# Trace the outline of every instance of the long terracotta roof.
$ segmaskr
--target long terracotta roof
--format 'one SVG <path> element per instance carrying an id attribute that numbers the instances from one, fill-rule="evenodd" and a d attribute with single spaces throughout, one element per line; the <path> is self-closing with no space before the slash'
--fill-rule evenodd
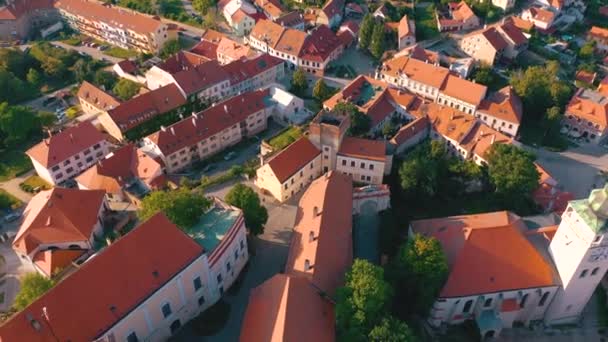
<path id="1" fill-rule="evenodd" d="M 393 77 L 400 77 L 402 74 L 416 81 L 439 89 L 443 84 L 449 73 L 448 69 L 405 56 L 400 56 L 387 61 L 383 64 L 382 71 L 387 74 Z"/>
<path id="2" fill-rule="evenodd" d="M 188 96 L 203 90 L 211 86 L 218 84 L 227 79 L 226 73 L 216 60 L 211 60 L 189 69 L 185 69 L 173 74 L 173 77 L 177 83 Z"/>
<path id="3" fill-rule="evenodd" d="M 248 46 L 240 44 L 230 39 L 226 38 L 222 38 L 219 43 L 217 47 L 216 53 L 221 54 L 228 57 L 233 60 L 236 60 L 241 58 L 250 56 L 254 51 Z"/>
<path id="4" fill-rule="evenodd" d="M 282 26 L 273 22 L 269 20 L 258 20 L 250 33 L 250 37 L 252 37 L 260 41 L 265 41 L 272 49 L 277 44 L 285 30 Z"/>
<path id="5" fill-rule="evenodd" d="M 216 49 L 215 44 L 211 56 L 207 55 L 210 53 L 201 51 L 199 45 L 209 43 L 205 41 L 201 42 L 192 48 L 198 52 L 190 51 L 181 51 L 171 56 L 161 63 L 157 65 L 157 67 L 169 73 L 173 74 L 183 70 L 188 70 L 205 63 L 212 59 L 216 59 Z"/>
<path id="6" fill-rule="evenodd" d="M 453 75 L 448 75 L 441 89 L 442 92 L 447 95 L 464 101 L 468 103 L 479 105 L 486 95 L 487 90 L 486 86 L 469 81 Z"/>
<path id="7" fill-rule="evenodd" d="M 352 246 L 352 181 L 350 176 L 335 171 L 331 171 L 312 182 L 298 203 L 298 212 L 285 269 L 285 274 L 306 277 L 318 288 L 332 297 L 335 293 L 336 289 L 343 284 L 345 273 L 352 262 L 353 255 Z M 305 267 L 308 261 L 309 269 Z"/>
<path id="8" fill-rule="evenodd" d="M 482 101 L 478 109 L 478 111 L 482 112 L 502 120 L 513 123 L 520 124 L 522 119 L 523 112 L 523 108 L 521 100 L 511 87 L 507 86 L 492 94 L 486 99 Z"/>
<path id="9" fill-rule="evenodd" d="M 186 104 L 186 99 L 175 84 L 172 83 L 156 89 L 135 97 L 123 103 L 119 106 L 113 109 L 108 111 L 109 115 L 119 128 L 123 132 L 133 128 L 149 120 L 158 115 L 164 114 L 181 106 Z"/>
<path id="10" fill-rule="evenodd" d="M 86 18 L 91 21 L 99 21 L 104 22 L 112 26 L 130 30 L 139 34 L 148 36 L 152 32 L 159 30 L 160 27 L 164 25 L 161 21 L 140 13 L 127 9 L 117 7 L 100 5 L 100 3 L 84 0 L 60 0 L 54 5 L 58 8 L 67 12 Z"/>
<path id="11" fill-rule="evenodd" d="M 259 75 L 279 65 L 284 63 L 283 60 L 268 54 L 261 54 L 255 57 L 243 58 L 230 62 L 222 67 L 231 85 L 233 86 Z"/>
<path id="12" fill-rule="evenodd" d="M 40 245 L 48 245 L 63 243 L 89 241 L 94 228 L 98 221 L 98 214 L 103 204 L 105 192 L 97 190 L 83 190 L 63 188 L 54 188 L 50 190 L 42 191 L 33 197 L 24 211 L 24 219 L 13 241 L 13 247 L 23 253 L 28 254 L 35 250 Z"/>
<path id="13" fill-rule="evenodd" d="M 320 25 L 313 29 L 308 36 L 300 53 L 300 57 L 306 60 L 323 62 L 327 60 L 332 53 L 334 51 L 339 48 L 341 41 L 327 25 Z"/>
<path id="14" fill-rule="evenodd" d="M 321 152 L 307 137 L 302 137 L 291 144 L 268 161 L 270 167 L 280 183 L 284 182 L 321 153 Z"/>
<path id="15" fill-rule="evenodd" d="M 416 119 L 400 128 L 398 132 L 391 138 L 390 142 L 398 146 L 409 140 L 409 139 L 413 137 L 417 134 L 423 131 L 429 127 L 429 122 L 428 117 L 424 116 Z"/>
<path id="16" fill-rule="evenodd" d="M 173 224 L 163 214 L 157 214 L 106 248 L 96 256 L 85 263 L 75 272 L 64 279 L 43 295 L 0 327 L 0 340 L 7 341 L 49 342 L 58 340 L 63 341 L 93 341 L 122 319 L 162 286 L 203 253 L 203 248 Z M 44 307 L 53 331 L 41 316 Z M 35 330 L 30 322 L 31 318 L 36 319 L 40 327 L 39 331 Z"/>
<path id="17" fill-rule="evenodd" d="M 14 0 L 11 4 L 7 5 L 3 5 L 0 9 L 0 20 L 17 20 L 23 16 L 27 14 L 38 10 L 49 9 L 53 8 L 53 0 Z"/>
<path id="18" fill-rule="evenodd" d="M 34 159 L 44 167 L 50 168 L 58 164 L 76 154 L 105 140 L 104 135 L 100 132 L 88 121 L 84 121 L 77 125 L 68 128 L 46 139 L 29 149 L 25 154 Z"/>
<path id="19" fill-rule="evenodd" d="M 84 100 L 89 103 L 91 103 L 100 109 L 105 111 L 117 107 L 121 103 L 119 100 L 92 84 L 84 80 L 78 91 L 77 97 Z"/>
<path id="20" fill-rule="evenodd" d="M 524 235 L 526 228 L 521 218 L 514 214 L 504 211 L 498 212 L 413 221 L 411 225 L 413 232 L 438 239 L 448 260 L 449 276 L 441 292 L 439 297 L 459 297 L 514 290 L 551 286 L 559 284 L 558 278 L 552 265 Z"/>
<path id="21" fill-rule="evenodd" d="M 249 342 L 270 341 L 274 342 L 285 341 L 300 341 L 331 342 L 335 340 L 335 322 L 333 305 L 323 298 L 308 280 L 302 277 L 289 276 L 282 274 L 277 274 L 251 291 L 240 334 L 240 342 Z"/>
<path id="22" fill-rule="evenodd" d="M 385 162 L 386 160 L 386 145 L 384 141 L 367 139 L 352 137 L 345 137 L 340 146 L 338 153 L 340 155 L 356 158 L 370 160 Z"/>

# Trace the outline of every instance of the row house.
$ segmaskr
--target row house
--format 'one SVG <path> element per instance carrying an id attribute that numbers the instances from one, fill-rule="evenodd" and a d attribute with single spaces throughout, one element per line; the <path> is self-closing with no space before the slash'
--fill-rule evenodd
<path id="1" fill-rule="evenodd" d="M 111 146 L 104 135 L 100 132 L 88 121 L 84 121 L 75 126 L 70 127 L 56 134 L 50 136 L 28 150 L 26 152 L 39 176 L 50 184 L 57 185 L 75 177 L 107 155 Z"/>
<path id="2" fill-rule="evenodd" d="M 477 61 L 489 65 L 493 65 L 498 61 L 502 59 L 511 60 L 515 59 L 520 53 L 527 48 L 528 39 L 523 34 L 511 21 L 488 27 L 481 30 L 470 33 L 466 35 L 460 40 L 459 45 L 462 50 Z"/>
<path id="3" fill-rule="evenodd" d="M 595 50 L 603 54 L 608 54 L 608 29 L 599 27 L 594 25 L 589 31 L 587 35 L 587 40 L 595 42 Z"/>
<path id="4" fill-rule="evenodd" d="M 562 123 L 562 132 L 567 134 L 575 138 L 584 138 L 596 143 L 600 143 L 605 138 L 608 131 L 608 96 L 604 93 L 595 90 L 584 88 L 580 88 L 575 93 L 566 107 L 565 114 Z"/>
<path id="5" fill-rule="evenodd" d="M 459 2 L 449 2 L 445 8 L 437 9 L 436 14 L 437 27 L 440 32 L 458 31 L 463 30 L 468 30 L 479 27 L 481 22 L 470 7 L 464 0 Z"/>
<path id="6" fill-rule="evenodd" d="M 9 0 L 4 2 L 0 10 L 0 40 L 7 41 L 12 41 L 29 38 L 42 28 L 58 21 L 58 16 L 53 6 L 53 1 L 47 0 Z"/>
<path id="7" fill-rule="evenodd" d="M 474 114 L 486 95 L 487 91 L 487 87 L 467 80 L 451 74 L 449 70 L 436 64 L 432 64 L 427 61 L 423 61 L 402 55 L 386 61 L 376 72 L 376 78 L 384 81 L 394 86 L 404 88 L 415 94 L 427 99 L 455 108 L 469 114 Z"/>
<path id="8" fill-rule="evenodd" d="M 187 103 L 186 99 L 175 84 L 169 84 L 167 85 L 147 92 L 122 103 L 117 107 L 107 110 L 97 117 L 99 122 L 111 136 L 120 141 L 133 139 L 129 132 L 149 121 L 157 117 L 175 112 L 181 114 L 182 107 Z M 137 133 L 135 138 L 138 138 Z"/>
<path id="9" fill-rule="evenodd" d="M 301 11 L 296 10 L 285 14 L 274 20 L 275 22 L 283 27 L 304 31 L 305 29 L 305 24 L 304 17 Z"/>
<path id="10" fill-rule="evenodd" d="M 531 7 L 524 10 L 521 15 L 522 19 L 527 21 L 532 22 L 535 27 L 542 32 L 548 32 L 552 27 L 555 20 L 555 13 L 547 9 L 539 7 Z"/>
<path id="11" fill-rule="evenodd" d="M 506 86 L 484 99 L 480 105 L 475 115 L 479 119 L 491 128 L 511 137 L 516 137 L 522 121 L 523 113 L 523 106 L 521 100 L 514 90 L 511 86 Z"/>
<path id="12" fill-rule="evenodd" d="M 325 25 L 318 26 L 309 33 L 306 33 L 295 29 L 285 28 L 278 24 L 267 20 L 259 20 L 247 39 L 248 44 L 252 47 L 256 49 L 282 59 L 293 69 L 299 67 L 308 72 L 315 74 L 322 75 L 328 63 L 338 58 L 343 51 L 344 48 L 339 38 Z"/>
<path id="13" fill-rule="evenodd" d="M 133 49 L 141 52 L 157 54 L 168 40 L 177 39 L 177 31 L 158 19 L 131 10 L 95 2 L 78 0 L 59 0 L 55 5 L 62 17 L 72 28 L 80 33 L 125 49 Z"/>
<path id="14" fill-rule="evenodd" d="M 241 94 L 219 103 L 199 113 L 194 114 L 168 127 L 163 127 L 158 131 L 144 138 L 144 149 L 153 156 L 161 159 L 165 165 L 168 173 L 174 173 L 188 167 L 194 162 L 205 159 L 239 142 L 244 138 L 253 136 L 266 129 L 268 118 L 272 115 L 273 106 L 268 102 L 269 90 L 265 89 Z"/>
<path id="15" fill-rule="evenodd" d="M 398 50 L 401 50 L 410 46 L 414 45 L 416 42 L 416 30 L 415 21 L 410 19 L 407 15 L 404 15 L 399 22 L 398 31 Z"/>
<path id="16" fill-rule="evenodd" d="M 5 340 L 60 340 L 105 342 L 118 341 L 165 341 L 178 332 L 186 323 L 217 302 L 233 283 L 248 260 L 246 232 L 243 215 L 240 210 L 215 199 L 213 205 L 201 218 L 199 223 L 190 235 L 185 234 L 162 214 L 157 214 L 86 261 L 71 274 L 0 327 L 0 339 Z M 103 296 L 91 296 L 90 293 L 103 293 Z"/>
<path id="17" fill-rule="evenodd" d="M 383 141 L 366 139 L 351 137 L 345 137 L 342 142 L 338 151 L 337 156 L 336 171 L 340 172 L 351 177 L 354 182 L 366 184 L 382 184 L 384 175 L 390 173 L 391 165 L 391 156 L 386 156 L 386 143 Z"/>
<path id="18" fill-rule="evenodd" d="M 50 277 L 85 254 L 91 252 L 94 248 L 97 240 L 103 238 L 103 220 L 107 209 L 107 205 L 104 199 L 104 190 L 81 190 L 57 187 L 50 190 L 42 191 L 35 195 L 24 210 L 24 217 L 21 225 L 12 243 L 13 250 L 22 258 L 29 261 L 35 266 L 36 270 L 45 276 Z"/>
<path id="19" fill-rule="evenodd" d="M 78 100 L 82 110 L 86 114 L 93 115 L 105 112 L 120 105 L 121 101 L 87 81 L 83 81 L 77 93 Z"/>
<path id="20" fill-rule="evenodd" d="M 286 13 L 286 12 L 282 4 L 277 0 L 255 0 L 254 4 L 269 20 L 276 21 Z"/>
<path id="21" fill-rule="evenodd" d="M 217 46 L 216 52 L 217 60 L 221 65 L 229 64 L 230 63 L 241 59 L 242 58 L 248 59 L 256 56 L 257 52 L 245 45 L 236 42 L 228 38 L 222 38 Z"/>
<path id="22" fill-rule="evenodd" d="M 325 25 L 333 29 L 337 28 L 343 20 L 345 1 L 343 0 L 328 0 L 317 14 L 316 25 Z"/>
<path id="23" fill-rule="evenodd" d="M 256 8 L 249 2 L 242 0 L 231 0 L 223 6 L 222 13 L 227 22 L 237 36 L 243 36 L 249 34 L 249 33 L 255 24 L 257 12 Z"/>

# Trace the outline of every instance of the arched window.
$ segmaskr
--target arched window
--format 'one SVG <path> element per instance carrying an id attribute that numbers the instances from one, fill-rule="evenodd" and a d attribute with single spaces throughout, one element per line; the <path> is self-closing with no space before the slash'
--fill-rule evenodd
<path id="1" fill-rule="evenodd" d="M 520 308 L 524 308 L 527 300 L 528 298 L 528 294 L 526 293 L 522 298 L 520 304 Z"/>
<path id="2" fill-rule="evenodd" d="M 465 304 L 462 312 L 464 313 L 468 313 L 471 309 L 473 302 L 473 300 L 468 300 Z"/>
<path id="3" fill-rule="evenodd" d="M 549 294 L 549 292 L 545 292 L 542 296 L 540 301 L 538 305 L 540 306 L 544 306 L 545 303 L 548 298 Z"/>

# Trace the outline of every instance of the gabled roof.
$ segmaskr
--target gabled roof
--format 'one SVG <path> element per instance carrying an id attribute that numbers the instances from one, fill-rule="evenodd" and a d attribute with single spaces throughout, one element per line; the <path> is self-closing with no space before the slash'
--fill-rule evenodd
<path id="1" fill-rule="evenodd" d="M 190 52 L 199 56 L 207 58 L 209 60 L 213 60 L 217 58 L 217 49 L 219 41 L 217 43 L 206 40 L 202 40 L 191 48 Z"/>
<path id="2" fill-rule="evenodd" d="M 506 22 L 498 26 L 498 29 L 506 35 L 506 37 L 510 39 L 515 45 L 519 45 L 527 43 L 528 41 L 527 37 L 523 33 L 521 29 L 515 25 L 513 21 L 504 21 Z"/>
<path id="3" fill-rule="evenodd" d="M 458 3 L 450 3 L 449 5 L 452 16 L 452 19 L 460 21 L 466 21 L 474 17 L 475 17 L 475 15 L 473 11 L 465 1 L 462 1 Z"/>
<path id="4" fill-rule="evenodd" d="M 333 17 L 339 15 L 341 16 L 343 14 L 344 6 L 344 0 L 328 0 L 324 5 L 321 10 L 326 14 L 327 18 L 331 19 Z"/>
<path id="5" fill-rule="evenodd" d="M 255 0 L 254 3 L 271 16 L 274 17 L 279 17 L 285 11 L 283 7 L 280 2 L 281 1 L 275 0 Z"/>
<path id="6" fill-rule="evenodd" d="M 469 115 L 450 107 L 441 105 L 435 102 L 427 103 L 418 100 L 415 105 L 411 108 L 410 112 L 417 117 L 421 117 L 428 116 L 430 122 L 434 130 L 440 134 L 451 139 L 459 143 L 463 141 L 476 124 L 476 120 L 473 116 Z"/>
<path id="7" fill-rule="evenodd" d="M 215 60 L 210 60 L 191 69 L 183 70 L 173 74 L 173 77 L 177 83 L 187 95 L 190 95 L 227 80 L 227 76 L 223 68 L 220 67 L 219 63 Z"/>
<path id="8" fill-rule="evenodd" d="M 413 232 L 438 239 L 448 260 L 449 276 L 440 294 L 444 298 L 469 296 L 506 291 L 559 285 L 559 280 L 551 262 L 544 257 L 526 237 L 524 233 L 527 229 L 521 218 L 509 212 L 503 211 L 489 213 L 413 221 L 411 225 Z"/>
<path id="9" fill-rule="evenodd" d="M 283 150 L 271 158 L 268 162 L 268 164 L 278 180 L 281 184 L 291 177 L 299 170 L 306 165 L 322 152 L 306 137 L 302 137 L 291 144 Z"/>
<path id="10" fill-rule="evenodd" d="M 339 149 L 338 154 L 344 156 L 355 158 L 384 162 L 386 161 L 386 145 L 384 141 L 380 140 L 375 140 L 352 137 L 344 137 Z"/>
<path id="11" fill-rule="evenodd" d="M 448 69 L 405 56 L 399 56 L 385 62 L 382 67 L 382 72 L 394 77 L 406 76 L 414 80 L 439 89 L 444 83 L 449 73 Z"/>
<path id="12" fill-rule="evenodd" d="M 419 133 L 429 128 L 429 121 L 428 117 L 424 116 L 416 119 L 400 128 L 398 132 L 391 138 L 390 142 L 395 145 L 398 146 L 404 143 Z"/>
<path id="13" fill-rule="evenodd" d="M 224 34 L 212 29 L 207 29 L 203 34 L 201 37 L 201 41 L 207 41 L 214 44 L 218 44 L 221 39 L 227 37 Z"/>
<path id="14" fill-rule="evenodd" d="M 555 16 L 556 15 L 552 12 L 548 10 L 538 7 L 532 7 L 527 10 L 528 11 L 529 11 L 533 19 L 548 24 L 552 22 Z"/>
<path id="15" fill-rule="evenodd" d="M 0 20 L 16 20 L 20 18 L 25 15 L 34 11 L 45 9 L 53 9 L 53 0 L 14 0 L 11 4 L 0 7 Z"/>
<path id="16" fill-rule="evenodd" d="M 303 195 L 298 204 L 298 212 L 285 268 L 285 273 L 289 275 L 307 277 L 317 288 L 333 297 L 337 288 L 343 285 L 345 273 L 352 262 L 353 255 L 352 246 L 352 195 L 353 191 L 351 177 L 336 171 L 331 171 L 313 181 Z M 310 267 L 306 268 L 307 260 Z"/>
<path id="17" fill-rule="evenodd" d="M 209 61 L 211 59 L 216 59 L 215 46 L 205 41 L 203 41 L 192 48 L 191 52 L 182 50 L 171 56 L 161 63 L 157 65 L 157 67 L 169 73 L 174 74 L 184 70 L 192 69 L 197 66 Z M 201 50 L 202 45 L 211 45 L 213 48 L 206 51 Z M 214 53 L 210 58 L 209 54 L 212 52 Z"/>
<path id="18" fill-rule="evenodd" d="M 313 29 L 308 36 L 299 55 L 302 59 L 323 62 L 327 60 L 332 52 L 339 48 L 340 44 L 340 40 L 328 26 L 324 25 L 320 25 Z"/>
<path id="19" fill-rule="evenodd" d="M 285 29 L 282 34 L 280 38 L 274 46 L 275 50 L 291 55 L 298 56 L 303 48 L 307 35 L 306 33 L 299 30 L 293 29 Z"/>
<path id="20" fill-rule="evenodd" d="M 404 15 L 399 22 L 398 31 L 398 35 L 399 39 L 409 36 L 414 36 L 415 38 L 415 25 L 413 21 L 409 20 L 408 16 Z"/>
<path id="21" fill-rule="evenodd" d="M 566 108 L 566 114 L 571 114 L 597 124 L 603 127 L 608 127 L 608 96 L 598 92 L 584 88 L 580 88 L 573 96 Z"/>
<path id="22" fill-rule="evenodd" d="M 608 39 L 608 29 L 599 27 L 597 26 L 593 26 L 590 30 L 588 34 L 590 36 L 594 38 L 601 39 L 605 40 Z"/>
<path id="23" fill-rule="evenodd" d="M 137 126 L 144 122 L 149 120 L 158 115 L 168 112 L 186 104 L 186 99 L 175 84 L 171 83 L 164 86 L 135 97 L 123 103 L 119 106 L 113 109 L 108 111 L 109 115 L 123 133 L 124 132 Z"/>
<path id="24" fill-rule="evenodd" d="M 314 286 L 306 279 L 302 277 L 289 276 L 278 273 L 251 291 L 241 330 L 240 337 L 240 342 L 279 341 L 302 341 L 331 342 L 335 340 L 335 321 L 333 305 L 322 297 Z"/>
<path id="25" fill-rule="evenodd" d="M 75 242 L 89 241 L 94 228 L 98 221 L 98 214 L 103 204 L 105 192 L 97 190 L 83 190 L 64 188 L 53 188 L 53 189 L 40 192 L 32 198 L 24 211 L 24 219 L 13 241 L 13 247 L 25 254 L 29 254 L 40 245 L 48 245 Z"/>
<path id="26" fill-rule="evenodd" d="M 221 54 L 233 60 L 239 59 L 243 57 L 248 57 L 255 52 L 248 46 L 240 44 L 230 39 L 226 38 L 222 38 L 219 43 L 217 47 L 216 53 Z"/>
<path id="27" fill-rule="evenodd" d="M 135 73 L 137 70 L 137 66 L 133 61 L 126 59 L 117 63 L 118 67 L 124 72 L 128 74 L 135 74 Z"/>
<path id="28" fill-rule="evenodd" d="M 87 102 L 92 104 L 101 110 L 106 111 L 110 109 L 114 108 L 120 105 L 120 101 L 111 95 L 105 92 L 101 89 L 90 83 L 84 80 L 77 93 L 77 97 Z"/>
<path id="29" fill-rule="evenodd" d="M 285 14 L 276 19 L 275 22 L 280 25 L 286 27 L 292 27 L 297 25 L 304 24 L 304 20 L 303 15 L 301 12 L 296 10 Z"/>
<path id="30" fill-rule="evenodd" d="M 514 91 L 512 87 L 507 86 L 494 93 L 482 101 L 478 109 L 478 111 L 482 112 L 502 120 L 513 123 L 520 124 L 522 119 L 523 112 L 523 108 L 521 100 L 517 94 Z"/>
<path id="31" fill-rule="evenodd" d="M 498 51 L 505 49 L 508 45 L 508 44 L 498 31 L 497 29 L 493 27 L 489 27 L 481 31 L 481 33 L 497 52 Z"/>
<path id="32" fill-rule="evenodd" d="M 33 263 L 43 272 L 49 277 L 53 276 L 57 272 L 67 267 L 75 260 L 84 254 L 86 250 L 72 249 L 63 250 L 61 249 L 54 250 L 48 250 L 37 253 L 33 259 Z"/>
<path id="33" fill-rule="evenodd" d="M 122 319 L 203 253 L 203 248 L 173 224 L 162 214 L 157 214 L 106 248 L 56 285 L 45 294 L 0 326 L 0 341 L 16 341 L 41 342 L 58 340 L 63 341 L 93 341 Z M 41 316 L 44 307 L 52 327 L 52 331 Z M 38 321 L 39 331 L 35 330 L 31 323 L 31 318 Z"/>
<path id="34" fill-rule="evenodd" d="M 261 54 L 256 57 L 248 58 L 250 59 L 243 58 L 231 62 L 223 66 L 222 67 L 231 85 L 235 85 L 261 74 L 285 62 L 280 59 L 268 54 Z"/>
<path id="35" fill-rule="evenodd" d="M 464 101 L 472 104 L 479 105 L 486 95 L 487 87 L 450 74 L 447 77 L 440 90 L 447 95 Z"/>
<path id="36" fill-rule="evenodd" d="M 486 125 L 478 120 L 471 130 L 461 142 L 461 147 L 473 155 L 479 156 L 484 159 L 487 159 L 486 155 L 494 144 L 504 143 L 508 144 L 512 142 L 512 139 Z"/>
<path id="37" fill-rule="evenodd" d="M 250 37 L 257 39 L 257 40 L 266 42 L 270 47 L 274 48 L 280 39 L 285 30 L 282 26 L 273 22 L 269 20 L 258 20 L 250 33 Z"/>
<path id="38" fill-rule="evenodd" d="M 96 144 L 102 143 L 105 139 L 104 135 L 100 132 L 88 121 L 84 121 L 77 125 L 68 128 L 46 139 L 29 149 L 26 153 L 30 158 L 32 158 L 46 168 L 50 168 L 54 166 L 87 148 L 91 147 Z"/>

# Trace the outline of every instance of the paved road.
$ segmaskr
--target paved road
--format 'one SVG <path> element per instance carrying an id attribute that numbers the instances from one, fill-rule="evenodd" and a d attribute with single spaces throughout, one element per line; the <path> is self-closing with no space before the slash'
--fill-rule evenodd
<path id="1" fill-rule="evenodd" d="M 19 184 L 29 177 L 34 174 L 35 170 L 31 170 L 31 171 L 4 182 L 0 182 L 0 187 L 14 196 L 26 204 L 30 201 L 33 196 L 29 193 L 23 191 L 19 186 Z"/>
<path id="2" fill-rule="evenodd" d="M 62 42 L 54 41 L 50 43 L 55 46 L 63 48 L 67 50 L 73 50 L 79 52 L 85 53 L 90 56 L 94 59 L 98 60 L 102 60 L 110 62 L 114 64 L 118 63 L 124 59 L 122 58 L 118 58 L 110 56 L 105 54 L 101 51 L 97 49 L 81 45 L 82 46 L 73 46 Z"/>

